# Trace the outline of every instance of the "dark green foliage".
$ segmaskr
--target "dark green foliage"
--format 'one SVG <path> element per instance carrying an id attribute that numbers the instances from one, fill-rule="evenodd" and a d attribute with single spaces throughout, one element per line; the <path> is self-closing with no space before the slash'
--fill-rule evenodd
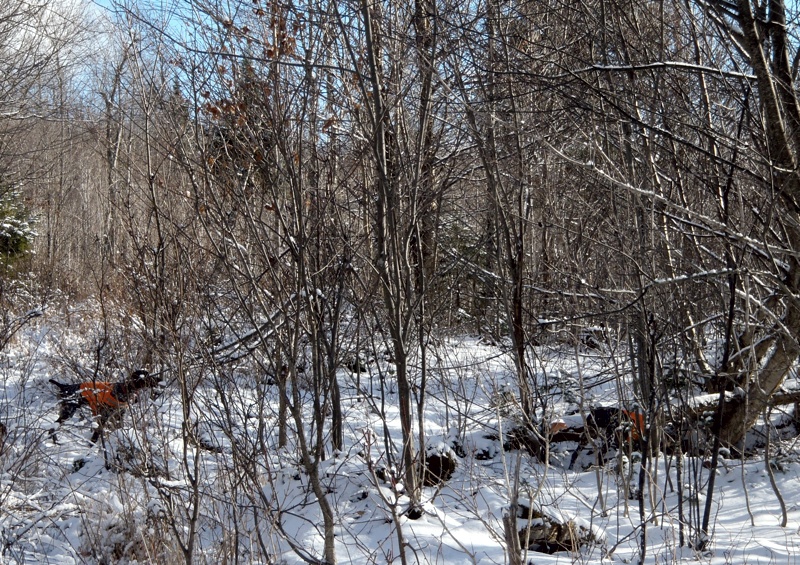
<path id="1" fill-rule="evenodd" d="M 15 259 L 24 255 L 29 249 L 35 234 L 33 227 L 33 218 L 29 211 L 19 203 L 19 194 L 14 190 L 0 190 L 0 264 L 8 264 Z"/>

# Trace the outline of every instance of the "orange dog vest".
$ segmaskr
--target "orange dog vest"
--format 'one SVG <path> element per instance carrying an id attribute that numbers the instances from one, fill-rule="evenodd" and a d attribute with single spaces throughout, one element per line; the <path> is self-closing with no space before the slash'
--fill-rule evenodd
<path id="1" fill-rule="evenodd" d="M 645 433 L 645 426 L 644 415 L 640 413 L 631 411 L 623 410 L 622 412 L 629 418 L 632 424 L 631 434 L 631 438 L 635 441 L 641 440 Z"/>
<path id="2" fill-rule="evenodd" d="M 93 415 L 97 415 L 104 410 L 116 408 L 125 404 L 119 401 L 113 394 L 113 387 L 112 383 L 106 382 L 87 382 L 80 385 L 80 391 L 82 396 L 91 408 Z"/>

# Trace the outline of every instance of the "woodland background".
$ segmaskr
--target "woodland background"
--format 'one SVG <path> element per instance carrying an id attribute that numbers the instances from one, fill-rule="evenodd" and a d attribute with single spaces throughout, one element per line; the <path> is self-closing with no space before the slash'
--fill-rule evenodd
<path id="1" fill-rule="evenodd" d="M 113 2 L 102 5 L 6 0 L 0 7 L 0 339 L 6 381 L 22 388 L 15 344 L 48 315 L 84 331 L 80 349 L 63 344 L 50 354 L 51 368 L 67 380 L 116 378 L 142 366 L 163 376 L 185 418 L 178 432 L 186 446 L 197 446 L 197 391 L 210 386 L 223 406 L 245 373 L 253 379 L 256 403 L 274 394 L 274 427 L 260 420 L 250 444 L 228 444 L 246 481 L 269 437 L 295 457 L 320 508 L 320 562 L 336 562 L 335 515 L 324 486 L 324 461 L 346 448 L 341 370 L 360 376 L 363 365 L 390 367 L 378 382 L 393 382 L 399 435 L 385 444 L 389 466 L 405 492 L 393 518 L 422 506 L 426 403 L 443 339 L 477 335 L 508 361 L 508 380 L 493 391 L 510 402 L 514 426 L 539 439 L 555 412 L 540 347 L 603 349 L 612 361 L 617 403 L 642 411 L 651 427 L 642 454 L 642 469 L 662 450 L 667 422 L 679 439 L 698 426 L 694 398 L 705 393 L 704 437 L 685 449 L 717 469 L 719 454 L 747 454 L 746 435 L 775 407 L 792 403 L 800 330 L 800 137 L 798 9 L 780 0 L 588 0 L 579 3 L 544 0 L 233 1 Z M 179 552 L 187 563 L 196 560 L 191 503 Z M 703 549 L 711 528 L 706 517 L 685 543 Z M 20 426 L 6 408 L 7 444 Z M 196 489 L 197 477 L 183 448 L 184 471 Z"/>

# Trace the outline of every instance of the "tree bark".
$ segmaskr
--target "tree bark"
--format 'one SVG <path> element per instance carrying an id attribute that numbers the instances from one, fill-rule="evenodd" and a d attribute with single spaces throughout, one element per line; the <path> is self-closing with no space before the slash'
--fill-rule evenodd
<path id="1" fill-rule="evenodd" d="M 746 433 L 769 404 L 772 396 L 781 384 L 800 354 L 797 338 L 800 333 L 800 311 L 796 297 L 800 288 L 800 265 L 793 250 L 800 250 L 800 232 L 796 227 L 800 218 L 800 179 L 797 174 L 798 148 L 794 140 L 800 133 L 800 114 L 793 77 L 789 68 L 788 43 L 784 1 L 770 0 L 767 22 L 756 20 L 749 0 L 737 0 L 737 22 L 740 28 L 743 46 L 755 75 L 757 91 L 763 114 L 772 185 L 764 188 L 776 191 L 786 206 L 787 221 L 783 225 L 786 235 L 789 253 L 785 260 L 788 266 L 779 285 L 783 314 L 771 313 L 774 320 L 768 330 L 774 337 L 757 348 L 753 340 L 761 337 L 757 331 L 747 335 L 747 340 L 739 344 L 739 350 L 764 351 L 763 356 L 747 363 L 745 388 L 746 394 L 737 396 L 726 402 L 721 412 L 720 439 L 724 445 L 735 446 L 741 443 Z"/>

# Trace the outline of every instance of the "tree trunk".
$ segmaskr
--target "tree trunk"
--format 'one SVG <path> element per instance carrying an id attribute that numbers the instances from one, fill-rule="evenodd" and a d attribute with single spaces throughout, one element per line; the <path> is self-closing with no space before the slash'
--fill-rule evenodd
<path id="1" fill-rule="evenodd" d="M 800 111 L 796 97 L 793 75 L 789 67 L 788 44 L 784 4 L 782 0 L 770 0 L 767 26 L 755 19 L 749 0 L 737 0 L 737 22 L 741 31 L 742 43 L 756 78 L 757 89 L 763 114 L 768 153 L 771 160 L 771 185 L 764 188 L 776 191 L 785 204 L 787 218 L 782 227 L 786 233 L 788 251 L 800 250 L 800 233 L 796 227 L 800 213 L 800 180 L 797 173 L 798 154 L 796 139 L 800 126 Z M 784 313 L 770 312 L 775 320 L 767 330 L 773 337 L 757 348 L 754 340 L 762 336 L 757 331 L 748 335 L 746 341 L 739 344 L 741 351 L 752 347 L 757 354 L 763 351 L 763 358 L 756 358 L 747 364 L 745 387 L 746 393 L 727 402 L 721 412 L 720 439 L 724 445 L 735 446 L 741 443 L 745 435 L 768 405 L 773 394 L 781 384 L 800 354 L 797 338 L 800 333 L 800 311 L 795 297 L 800 289 L 800 266 L 794 253 L 784 259 L 789 265 L 780 284 Z M 766 304 L 756 305 L 764 308 Z"/>

